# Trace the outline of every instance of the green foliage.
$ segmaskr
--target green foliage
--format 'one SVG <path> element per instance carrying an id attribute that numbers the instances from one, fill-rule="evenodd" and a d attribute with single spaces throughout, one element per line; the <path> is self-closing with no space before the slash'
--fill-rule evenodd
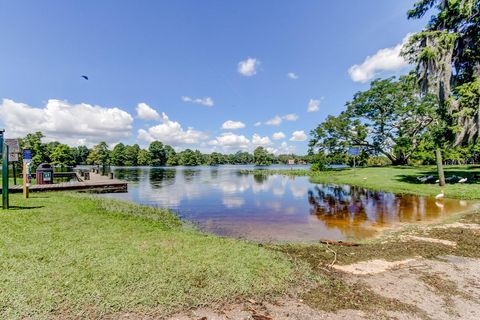
<path id="1" fill-rule="evenodd" d="M 75 160 L 75 164 L 86 164 L 87 158 L 90 151 L 86 146 L 77 146 L 79 147 L 74 147 L 72 148 Z"/>
<path id="2" fill-rule="evenodd" d="M 352 101 L 347 104 L 347 108 L 338 116 L 328 116 L 326 120 L 311 132 L 312 138 L 309 145 L 313 150 L 324 151 L 331 155 L 346 153 L 349 147 L 354 146 L 360 147 L 369 155 L 383 155 L 396 165 L 406 164 L 409 158 L 427 136 L 426 133 L 435 118 L 432 101 L 428 99 L 422 99 L 419 95 L 415 85 L 414 75 L 402 76 L 397 80 L 393 78 L 373 81 L 369 90 L 356 93 Z"/>
<path id="3" fill-rule="evenodd" d="M 138 153 L 137 164 L 137 165 L 141 166 L 145 166 L 150 165 L 151 161 L 151 159 L 150 154 L 148 150 L 141 149 Z"/>
<path id="4" fill-rule="evenodd" d="M 89 155 L 87 158 L 87 162 L 88 164 L 99 165 L 106 165 L 110 164 L 111 158 L 111 153 L 106 142 L 100 142 L 100 143 L 94 146 Z"/>
<path id="5" fill-rule="evenodd" d="M 64 167 L 73 166 L 75 165 L 75 158 L 74 151 L 68 145 L 62 144 L 58 144 L 53 150 L 50 156 L 53 165 Z"/>
<path id="6" fill-rule="evenodd" d="M 410 61 L 417 64 L 417 74 L 423 92 L 432 92 L 436 94 L 438 105 L 437 111 L 444 124 L 439 125 L 444 129 L 440 136 L 444 138 L 440 144 L 455 145 L 465 145 L 479 140 L 480 118 L 479 90 L 480 68 L 480 34 L 478 26 L 480 25 L 480 0 L 423 0 L 415 3 L 414 8 L 408 12 L 408 17 L 417 19 L 422 17 L 435 6 L 430 21 L 425 30 L 412 36 L 403 53 Z"/>
<path id="7" fill-rule="evenodd" d="M 327 169 L 327 165 L 326 167 L 325 163 L 321 162 L 317 162 L 313 164 L 312 163 L 310 170 L 314 172 L 321 171 L 323 171 Z"/>
<path id="8" fill-rule="evenodd" d="M 391 165 L 391 160 L 384 156 L 373 156 L 368 158 L 366 164 L 370 167 L 380 167 L 387 166 Z"/>
<path id="9" fill-rule="evenodd" d="M 152 142 L 147 150 L 141 149 L 138 144 L 128 145 L 121 143 L 116 144 L 111 151 L 105 141 L 99 144 L 90 149 L 85 146 L 73 147 L 68 148 L 56 141 L 45 143 L 42 142 L 43 135 L 40 131 L 34 134 L 28 134 L 21 142 L 22 148 L 30 147 L 33 152 L 34 158 L 33 162 L 35 166 L 43 162 L 51 162 L 57 165 L 93 164 L 98 165 L 131 166 L 145 166 L 149 165 L 158 166 L 172 166 L 183 165 L 187 166 L 208 165 L 237 164 L 250 164 L 254 163 L 254 155 L 245 151 L 238 151 L 232 154 L 223 154 L 218 152 L 214 152 L 210 154 L 204 154 L 197 150 L 194 151 L 189 149 L 177 153 L 172 146 L 166 145 L 159 141 Z M 278 163 L 282 163 L 287 164 L 289 159 L 293 159 L 298 163 L 311 162 L 308 157 L 295 155 L 280 155 L 277 157 L 263 149 L 266 153 L 265 160 L 267 164 Z M 53 152 L 60 146 L 61 146 L 57 152 Z"/>
<path id="10" fill-rule="evenodd" d="M 184 166 L 195 166 L 200 165 L 203 163 L 203 159 L 201 154 L 198 150 L 194 151 L 190 149 L 186 149 L 178 154 L 178 164 Z"/>
<path id="11" fill-rule="evenodd" d="M 46 144 L 43 144 L 41 140 L 45 136 L 41 132 L 29 133 L 25 138 L 21 139 L 21 148 L 28 148 L 32 150 L 32 160 L 31 162 L 32 168 L 37 168 L 38 165 L 44 162 L 48 162 L 49 159 Z"/>
<path id="12" fill-rule="evenodd" d="M 123 143 L 119 143 L 117 144 L 116 144 L 111 153 L 111 164 L 117 166 L 121 166 L 125 165 L 126 156 L 125 151 L 125 146 Z"/>
<path id="13" fill-rule="evenodd" d="M 266 149 L 260 146 L 254 150 L 254 161 L 255 165 L 264 166 L 268 166 L 272 164 L 274 159 L 274 158 L 273 154 L 269 153 Z"/>
<path id="14" fill-rule="evenodd" d="M 130 145 L 125 146 L 125 165 L 128 166 L 137 166 L 138 164 L 138 160 L 140 149 L 140 148 L 138 144 L 133 144 L 135 145 L 129 146 Z"/>
<path id="15" fill-rule="evenodd" d="M 163 143 L 159 141 L 154 141 L 150 144 L 149 149 L 151 160 L 151 164 L 154 166 L 163 166 L 165 165 L 167 160 L 167 156 Z"/>

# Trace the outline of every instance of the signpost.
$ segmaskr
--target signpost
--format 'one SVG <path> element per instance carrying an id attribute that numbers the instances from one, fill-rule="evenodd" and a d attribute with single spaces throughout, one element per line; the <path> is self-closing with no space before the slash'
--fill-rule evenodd
<path id="1" fill-rule="evenodd" d="M 22 173 L 23 179 L 23 192 L 24 198 L 28 198 L 29 197 L 30 177 L 31 172 L 30 171 L 30 165 L 32 157 L 32 153 L 31 149 L 23 149 L 22 157 L 23 159 Z"/>
<path id="2" fill-rule="evenodd" d="M 13 172 L 14 184 L 15 186 L 17 182 L 16 178 L 17 174 L 16 169 L 16 162 L 18 162 L 18 155 L 20 152 L 20 144 L 19 139 L 5 139 L 5 143 L 8 145 L 9 149 L 8 158 L 8 162 L 12 162 Z"/>
<path id="3" fill-rule="evenodd" d="M 2 162 L 2 208 L 4 209 L 8 209 L 9 207 L 9 196 L 8 191 L 9 193 L 8 178 L 8 157 L 9 149 L 8 145 L 4 142 L 4 131 L 2 128 L 0 131 L 0 150 Z"/>
<path id="4" fill-rule="evenodd" d="M 350 147 L 348 151 L 349 155 L 352 156 L 353 156 L 353 168 L 355 171 L 356 163 L 356 156 L 358 156 L 360 152 L 360 148 L 356 147 Z"/>

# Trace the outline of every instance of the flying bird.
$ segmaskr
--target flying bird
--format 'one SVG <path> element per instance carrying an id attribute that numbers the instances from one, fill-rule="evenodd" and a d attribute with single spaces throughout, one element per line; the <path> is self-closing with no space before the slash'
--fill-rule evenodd
<path id="1" fill-rule="evenodd" d="M 89 80 L 89 77 L 85 75 L 80 76 L 86 80 Z"/>

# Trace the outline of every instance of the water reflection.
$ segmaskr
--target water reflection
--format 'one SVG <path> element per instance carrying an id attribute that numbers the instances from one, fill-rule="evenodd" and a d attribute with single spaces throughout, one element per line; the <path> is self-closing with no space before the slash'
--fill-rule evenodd
<path id="1" fill-rule="evenodd" d="M 192 221 L 204 230 L 222 235 L 264 241 L 316 241 L 323 238 L 339 240 L 364 238 L 376 235 L 379 230 L 406 222 L 431 221 L 467 208 L 473 204 L 468 202 L 446 199 L 439 202 L 432 198 L 411 196 L 400 196 L 389 193 L 379 192 L 348 186 L 317 185 L 310 183 L 307 177 L 292 177 L 276 175 L 255 175 L 241 174 L 239 166 L 216 166 L 218 167 L 170 168 L 120 168 L 114 169 L 116 177 L 134 182 L 130 184 L 128 194 L 114 194 L 105 196 L 125 198 L 143 204 L 170 208 L 181 214 L 182 218 Z"/>

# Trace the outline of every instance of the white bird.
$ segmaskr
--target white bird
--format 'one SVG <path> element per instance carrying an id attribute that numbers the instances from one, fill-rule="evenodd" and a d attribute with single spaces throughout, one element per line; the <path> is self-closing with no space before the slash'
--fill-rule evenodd
<path id="1" fill-rule="evenodd" d="M 439 179 L 438 179 L 434 182 L 439 183 Z"/>
<path id="2" fill-rule="evenodd" d="M 458 183 L 464 183 L 469 179 L 465 178 L 463 178 L 459 180 Z"/>
<path id="3" fill-rule="evenodd" d="M 440 199 L 444 198 L 445 194 L 444 196 L 444 192 L 445 191 L 441 190 L 441 193 L 435 196 L 435 199 Z"/>

